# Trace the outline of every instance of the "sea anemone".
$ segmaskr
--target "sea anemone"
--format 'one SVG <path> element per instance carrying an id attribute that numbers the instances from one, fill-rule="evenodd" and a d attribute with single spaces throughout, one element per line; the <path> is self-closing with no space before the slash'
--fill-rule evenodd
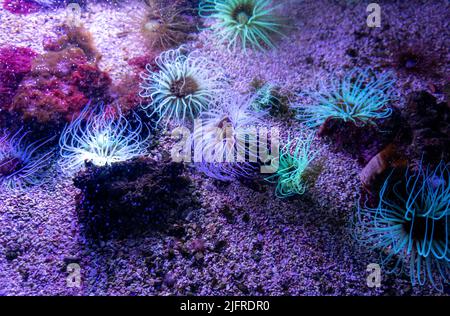
<path id="1" fill-rule="evenodd" d="M 228 181 L 238 178 L 249 178 L 255 175 L 255 165 L 258 161 L 257 152 L 258 148 L 257 127 L 260 122 L 260 118 L 263 114 L 253 112 L 250 107 L 254 98 L 238 96 L 224 97 L 217 108 L 213 108 L 206 112 L 202 113 L 194 128 L 193 138 L 194 158 L 198 170 L 204 172 L 207 176 L 224 181 Z"/>
<path id="2" fill-rule="evenodd" d="M 183 122 L 189 119 L 194 119 L 201 112 L 207 109 L 220 94 L 224 87 L 224 77 L 222 72 L 219 67 L 205 58 L 194 56 L 193 53 L 186 55 L 182 53 L 183 48 L 166 51 L 156 58 L 155 62 L 159 68 L 159 71 L 152 71 L 152 65 L 147 65 L 147 72 L 141 76 L 144 81 L 141 85 L 140 97 L 145 98 L 151 98 L 150 102 L 142 107 L 149 116 L 158 115 L 158 122 L 163 118 L 174 119 L 179 122 Z"/>
<path id="3" fill-rule="evenodd" d="M 189 38 L 189 34 L 195 32 L 195 22 L 192 17 L 187 14 L 189 10 L 186 8 L 178 6 L 175 4 L 159 4 L 147 2 L 149 9 L 146 13 L 142 22 L 141 31 L 150 48 L 158 48 L 167 49 L 176 46 L 185 41 Z"/>
<path id="4" fill-rule="evenodd" d="M 311 151 L 311 145 L 314 138 L 314 134 L 304 139 L 299 138 L 292 140 L 288 140 L 284 147 L 280 149 L 280 154 L 278 160 L 278 169 L 276 173 L 266 178 L 268 181 L 277 183 L 275 192 L 277 197 L 284 198 L 296 195 L 303 195 L 306 191 L 307 187 L 306 174 L 307 170 L 310 166 L 312 161 L 316 158 L 317 154 L 316 152 Z"/>
<path id="5" fill-rule="evenodd" d="M 47 165 L 53 153 L 53 150 L 45 151 L 42 149 L 55 138 L 50 138 L 37 140 L 29 144 L 25 140 L 29 132 L 22 132 L 22 127 L 14 135 L 4 130 L 2 136 L 0 136 L 0 185 L 9 190 L 23 189 L 27 187 L 41 184 L 44 180 L 43 171 Z"/>
<path id="6" fill-rule="evenodd" d="M 413 285 L 424 285 L 428 279 L 436 289 L 442 290 L 444 284 L 449 284 L 450 266 L 450 172 L 449 165 L 442 162 L 433 170 L 420 168 L 416 173 L 407 168 L 401 180 L 393 181 L 392 173 L 385 181 L 380 191 L 378 207 L 372 208 L 366 205 L 358 207 L 360 239 L 372 248 L 381 250 L 381 261 L 387 272 L 398 274 L 405 270 L 409 272 L 410 278 Z"/>
<path id="7" fill-rule="evenodd" d="M 270 83 L 264 83 L 261 87 L 257 88 L 255 94 L 256 96 L 252 105 L 252 108 L 256 111 L 264 111 L 268 113 L 273 116 L 289 116 L 291 113 L 289 103 L 289 99 L 286 95 L 282 95 L 278 87 Z"/>
<path id="8" fill-rule="evenodd" d="M 357 125 L 375 124 L 375 120 L 389 117 L 393 113 L 388 103 L 393 100 L 393 86 L 395 82 L 394 75 L 390 72 L 386 72 L 378 76 L 371 75 L 369 68 L 365 70 L 356 68 L 346 74 L 342 80 L 333 80 L 329 86 L 321 82 L 320 90 L 302 93 L 300 96 L 311 100 L 310 104 L 298 106 L 300 112 L 298 117 L 311 127 L 316 127 L 322 125 L 326 120 L 331 119 L 341 120 L 345 122 L 352 122 Z"/>
<path id="9" fill-rule="evenodd" d="M 68 174 L 72 174 L 83 168 L 85 162 L 89 162 L 96 166 L 101 166 L 110 165 L 117 162 L 126 161 L 135 157 L 146 154 L 149 137 L 148 128 L 141 120 L 138 115 L 134 114 L 133 124 L 117 110 L 110 108 L 106 108 L 102 105 L 95 109 L 89 110 L 89 103 L 80 114 L 80 115 L 64 128 L 59 141 L 61 158 L 59 163 L 63 171 Z M 147 134 L 144 138 L 143 134 Z"/>
<path id="10" fill-rule="evenodd" d="M 275 47 L 274 42 L 275 36 L 283 36 L 282 30 L 285 25 L 277 14 L 277 9 L 282 5 L 274 5 L 272 0 L 202 0 L 199 6 L 199 13 L 201 17 L 211 18 L 217 21 L 210 27 L 217 35 L 221 43 L 228 42 L 228 49 L 235 50 L 239 43 L 244 51 L 250 46 L 262 50 Z"/>

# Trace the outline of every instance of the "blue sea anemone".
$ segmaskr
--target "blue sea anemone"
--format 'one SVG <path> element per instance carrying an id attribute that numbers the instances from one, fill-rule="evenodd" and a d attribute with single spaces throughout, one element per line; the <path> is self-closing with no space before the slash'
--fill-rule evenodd
<path id="1" fill-rule="evenodd" d="M 123 116 L 119 110 L 115 111 L 114 109 L 101 106 L 95 109 L 90 110 L 88 105 L 72 122 L 65 127 L 62 133 L 59 141 L 61 158 L 59 163 L 63 171 L 68 174 L 72 174 L 84 167 L 86 161 L 98 166 L 102 166 L 109 165 L 113 163 L 125 161 L 141 155 L 145 155 L 148 145 L 148 140 L 150 136 L 147 127 L 135 113 L 133 125 Z"/>
<path id="2" fill-rule="evenodd" d="M 202 113 L 199 119 L 196 123 L 192 141 L 195 155 L 194 160 L 198 169 L 203 172 L 208 176 L 223 181 L 231 180 L 235 178 L 247 178 L 253 176 L 255 172 L 254 165 L 257 161 L 258 140 L 257 135 L 257 127 L 264 112 L 256 113 L 250 109 L 254 98 L 233 95 L 225 97 L 219 103 L 218 107 L 214 108 Z"/>
<path id="3" fill-rule="evenodd" d="M 305 176 L 307 170 L 310 166 L 312 161 L 316 158 L 317 153 L 311 150 L 311 145 L 314 138 L 314 134 L 304 139 L 299 138 L 292 140 L 288 140 L 284 147 L 281 148 L 278 160 L 278 169 L 276 173 L 266 178 L 268 181 L 277 183 L 276 190 L 276 196 L 280 198 L 289 197 L 295 195 L 301 195 L 306 193 L 307 183 Z"/>
<path id="4" fill-rule="evenodd" d="M 262 50 L 275 47 L 274 40 L 274 36 L 283 36 L 282 30 L 285 25 L 276 13 L 280 5 L 274 5 L 273 0 L 202 0 L 199 6 L 199 13 L 201 17 L 210 18 L 214 19 L 215 21 L 211 28 L 216 33 L 219 38 L 220 42 L 228 42 L 228 49 L 235 49 L 239 43 L 244 51 L 250 46 Z"/>
<path id="5" fill-rule="evenodd" d="M 304 120 L 307 125 L 311 127 L 316 127 L 321 125 L 328 119 L 338 119 L 346 122 L 350 121 L 356 124 L 361 125 L 372 123 L 376 120 L 386 118 L 392 114 L 392 110 L 389 104 L 393 99 L 393 88 L 395 81 L 392 72 L 387 72 L 377 76 L 372 75 L 369 69 L 364 70 L 359 68 L 355 68 L 344 76 L 342 80 L 333 80 L 330 85 L 325 84 L 321 82 L 321 86 L 318 91 L 304 92 L 299 96 L 309 98 L 310 104 L 298 106 L 300 112 L 299 119 Z"/>
<path id="6" fill-rule="evenodd" d="M 53 150 L 43 150 L 46 145 L 55 138 L 41 139 L 28 144 L 25 140 L 29 132 L 22 132 L 23 129 L 19 129 L 14 135 L 4 130 L 2 136 L 0 136 L 0 185 L 10 190 L 23 189 L 30 186 L 41 184 L 44 178 L 43 171 L 47 165 L 53 154 Z"/>
<path id="7" fill-rule="evenodd" d="M 416 172 L 406 171 L 403 179 L 393 183 L 391 174 L 384 183 L 380 192 L 380 200 L 376 208 L 358 206 L 360 239 L 372 248 L 381 250 L 381 263 L 388 272 L 398 274 L 405 270 L 409 272 L 410 278 L 413 285 L 423 285 L 429 280 L 433 286 L 439 290 L 443 290 L 443 284 L 449 284 L 450 266 L 450 172 L 448 164 L 441 163 L 434 171 L 420 169 Z"/>
<path id="8" fill-rule="evenodd" d="M 162 118 L 173 119 L 179 122 L 183 122 L 188 119 L 194 119 L 201 112 L 207 109 L 220 94 L 223 90 L 225 82 L 223 73 L 218 66 L 206 59 L 201 57 L 197 57 L 192 54 L 186 55 L 182 53 L 182 48 L 166 51 L 156 58 L 156 63 L 159 67 L 159 71 L 153 72 L 148 64 L 147 67 L 148 73 L 141 75 L 144 81 L 141 85 L 141 89 L 140 96 L 144 98 L 150 98 L 149 103 L 142 106 L 149 116 L 158 115 L 158 124 Z"/>

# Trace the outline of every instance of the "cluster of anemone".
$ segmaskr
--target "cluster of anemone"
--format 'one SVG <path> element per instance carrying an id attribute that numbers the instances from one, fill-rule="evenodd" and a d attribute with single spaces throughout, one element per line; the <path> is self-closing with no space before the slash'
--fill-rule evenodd
<path id="1" fill-rule="evenodd" d="M 316 127 L 321 125 L 329 119 L 341 120 L 345 122 L 352 122 L 356 125 L 361 126 L 369 124 L 374 124 L 377 120 L 389 117 L 392 113 L 390 102 L 394 100 L 394 90 L 395 78 L 391 72 L 387 72 L 377 75 L 372 73 L 370 69 L 355 68 L 349 72 L 341 79 L 334 79 L 329 85 L 321 81 L 320 88 L 316 91 L 304 92 L 300 96 L 308 99 L 308 104 L 298 106 L 299 112 L 299 119 L 303 120 L 309 127 Z"/>
<path id="2" fill-rule="evenodd" d="M 207 110 L 223 91 L 226 84 L 223 73 L 218 66 L 203 57 L 198 57 L 193 53 L 185 55 L 182 47 L 175 50 L 168 50 L 157 57 L 155 61 L 160 70 L 152 71 L 152 66 L 146 65 L 147 72 L 141 76 L 143 80 L 141 87 L 140 96 L 149 102 L 142 105 L 148 116 L 156 116 L 158 124 L 163 119 L 172 120 L 182 123 L 195 119 L 201 111 Z"/>
<path id="3" fill-rule="evenodd" d="M 291 140 L 289 139 L 285 145 L 280 150 L 278 160 L 276 163 L 278 169 L 276 173 L 266 178 L 268 181 L 277 183 L 275 192 L 277 197 L 282 198 L 290 197 L 296 195 L 303 195 L 306 191 L 308 184 L 305 176 L 313 161 L 316 157 L 318 153 L 311 150 L 311 145 L 314 137 L 312 135 L 303 139 L 299 138 Z"/>
<path id="4" fill-rule="evenodd" d="M 43 172 L 47 165 L 53 154 L 53 150 L 47 150 L 46 146 L 55 138 L 43 139 L 28 143 L 27 140 L 28 132 L 23 132 L 23 129 L 19 129 L 16 133 L 12 134 L 7 131 L 3 131 L 0 137 L 0 186 L 10 190 L 21 190 L 27 187 L 38 185 L 42 183 L 45 178 Z"/>
<path id="5" fill-rule="evenodd" d="M 245 52 L 249 48 L 262 50 L 275 47 L 274 41 L 276 37 L 283 36 L 283 31 L 285 24 L 277 13 L 280 5 L 276 5 L 273 0 L 201 0 L 199 7 L 199 12 L 201 17 L 214 19 L 214 21 L 211 27 L 221 43 L 227 43 L 229 50 L 236 50 L 239 44 Z"/>
<path id="6" fill-rule="evenodd" d="M 263 113 L 257 113 L 251 110 L 251 106 L 253 98 L 237 95 L 224 97 L 220 102 L 218 106 L 202 113 L 195 127 L 191 142 L 194 152 L 194 160 L 198 169 L 208 176 L 219 180 L 226 181 L 238 178 L 252 178 L 255 174 L 255 167 L 258 160 L 257 154 L 258 150 L 257 125 Z"/>
<path id="7" fill-rule="evenodd" d="M 61 158 L 59 162 L 61 169 L 68 174 L 72 174 L 82 169 L 87 161 L 97 166 L 103 166 L 125 161 L 143 155 L 147 154 L 148 141 L 150 136 L 147 127 L 135 113 L 132 124 L 119 110 L 112 107 L 106 108 L 102 105 L 91 110 L 88 104 L 78 117 L 74 118 L 71 123 L 64 128 L 59 141 Z"/>
<path id="8" fill-rule="evenodd" d="M 377 207 L 371 208 L 366 205 L 358 207 L 358 224 L 361 241 L 373 248 L 381 250 L 381 262 L 388 272 L 397 274 L 408 272 L 413 285 L 423 285 L 429 281 L 437 290 L 442 290 L 444 285 L 449 285 L 450 266 L 450 166 L 442 162 L 434 169 L 420 169 L 415 172 L 407 169 L 401 180 L 393 181 L 392 174 L 386 179 L 379 193 L 379 202 Z"/>

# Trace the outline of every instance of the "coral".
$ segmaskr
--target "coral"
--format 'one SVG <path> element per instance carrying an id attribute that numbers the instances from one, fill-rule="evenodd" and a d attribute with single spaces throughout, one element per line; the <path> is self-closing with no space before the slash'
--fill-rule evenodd
<path id="1" fill-rule="evenodd" d="M 201 17 L 214 19 L 216 21 L 212 24 L 211 28 L 217 35 L 221 43 L 228 42 L 228 49 L 235 50 L 239 43 L 245 52 L 248 47 L 255 48 L 262 50 L 275 47 L 274 40 L 275 36 L 282 36 L 284 24 L 278 15 L 277 10 L 280 4 L 276 5 L 272 0 L 202 0 L 199 5 L 199 13 Z"/>
<path id="2" fill-rule="evenodd" d="M 386 272 L 398 274 L 409 270 L 410 279 L 413 285 L 424 285 L 428 280 L 437 290 L 442 290 L 444 285 L 449 283 L 450 261 L 450 220 L 450 172 L 448 164 L 440 163 L 436 169 L 420 169 L 415 172 L 407 169 L 400 181 L 395 181 L 389 176 L 384 183 L 379 194 L 380 200 L 377 206 L 373 208 L 360 205 L 358 209 L 360 239 L 365 244 L 375 249 L 381 249 L 381 262 Z"/>
<path id="3" fill-rule="evenodd" d="M 202 113 L 199 119 L 199 124 L 194 125 L 194 132 L 191 140 L 194 151 L 194 160 L 197 168 L 208 176 L 223 181 L 229 181 L 236 178 L 250 178 L 255 176 L 255 166 L 258 161 L 257 152 L 258 147 L 257 126 L 260 123 L 261 113 L 253 112 L 250 107 L 254 98 L 240 96 L 230 95 L 223 98 L 217 107 Z"/>
<path id="4" fill-rule="evenodd" d="M 149 7 L 142 22 L 141 30 L 142 34 L 145 39 L 148 46 L 152 49 L 156 48 L 163 49 L 167 49 L 178 45 L 184 42 L 189 38 L 189 34 L 196 31 L 196 24 L 193 17 L 187 14 L 189 10 L 187 8 L 177 5 L 177 3 L 167 4 L 162 4 L 157 1 L 148 1 L 147 3 Z"/>
<path id="5" fill-rule="evenodd" d="M 59 163 L 63 171 L 68 174 L 72 174 L 83 168 L 86 162 L 90 162 L 96 166 L 103 166 L 128 160 L 146 153 L 149 137 L 148 129 L 138 116 L 134 114 L 133 121 L 136 123 L 132 125 L 121 113 L 120 109 L 110 108 L 105 108 L 102 104 L 94 109 L 90 109 L 89 103 L 78 117 L 74 118 L 71 123 L 64 128 L 59 141 L 61 158 Z M 143 134 L 147 134 L 144 138 Z"/>
<path id="6" fill-rule="evenodd" d="M 301 139 L 288 140 L 286 144 L 281 148 L 278 160 L 278 169 L 276 173 L 266 178 L 268 181 L 277 183 L 276 190 L 275 192 L 277 197 L 282 198 L 298 195 L 303 195 L 306 191 L 307 187 L 306 174 L 317 154 L 316 152 L 311 151 L 311 145 L 314 138 L 312 135 L 307 138 Z"/>
<path id="7" fill-rule="evenodd" d="M 154 230 L 167 228 L 171 222 L 175 221 L 181 216 L 183 211 L 193 207 L 197 204 L 193 196 L 190 184 L 190 180 L 182 175 L 184 168 L 183 164 L 172 162 L 167 159 L 160 161 L 140 157 L 124 162 L 115 163 L 109 166 L 99 167 L 88 163 L 87 169 L 77 174 L 74 180 L 74 185 L 82 191 L 78 199 L 80 221 L 85 224 L 87 232 L 97 237 L 112 237 L 137 233 L 141 230 Z"/>
<path id="8" fill-rule="evenodd" d="M 29 0 L 5 0 L 3 3 L 3 8 L 8 11 L 14 14 L 22 14 L 26 15 L 32 13 L 38 12 L 40 8 L 40 7 L 35 1 Z"/>
<path id="9" fill-rule="evenodd" d="M 16 133 L 12 134 L 5 130 L 0 137 L 0 185 L 5 188 L 11 190 L 23 189 L 30 186 L 42 184 L 44 177 L 42 171 L 46 168 L 53 154 L 52 150 L 44 150 L 45 146 L 55 138 L 40 139 L 30 143 L 25 142 L 29 132 L 23 132 L 23 129 L 19 129 Z"/>
<path id="10" fill-rule="evenodd" d="M 182 52 L 183 48 L 166 51 L 157 57 L 155 61 L 159 68 L 159 71 L 153 71 L 152 66 L 147 65 L 147 73 L 141 76 L 144 81 L 141 85 L 140 97 L 145 98 L 150 98 L 149 104 L 143 105 L 143 109 L 146 110 L 149 116 L 158 115 L 158 124 L 162 118 L 173 119 L 179 122 L 183 122 L 189 119 L 193 119 L 202 111 L 208 108 L 212 103 L 220 94 L 224 86 L 224 76 L 218 66 L 204 58 L 194 56 L 194 54 L 184 55 Z"/>
<path id="11" fill-rule="evenodd" d="M 96 48 L 94 42 L 92 35 L 84 26 L 71 25 L 67 24 L 63 24 L 57 28 L 57 34 L 56 38 L 46 37 L 43 42 L 43 46 L 46 51 L 61 51 L 68 48 L 78 48 L 82 49 L 87 58 L 91 61 L 97 62 L 101 57 Z"/>
<path id="12" fill-rule="evenodd" d="M 33 60 L 37 54 L 31 49 L 24 47 L 7 46 L 0 48 L 0 109 L 9 104 L 14 96 L 19 85 L 22 80 L 31 70 Z"/>
<path id="13" fill-rule="evenodd" d="M 307 125 L 311 127 L 316 127 L 322 125 L 329 119 L 337 119 L 346 122 L 352 122 L 358 125 L 366 125 L 372 123 L 376 120 L 386 118 L 390 116 L 393 110 L 388 105 L 393 99 L 393 87 L 395 80 L 391 72 L 387 72 L 377 76 L 371 75 L 370 69 L 362 70 L 364 69 L 356 68 L 346 74 L 342 80 L 333 80 L 329 86 L 321 82 L 321 88 L 317 91 L 305 92 L 300 95 L 311 100 L 311 104 L 297 106 L 300 110 L 299 119 L 304 120 Z"/>
<path id="14" fill-rule="evenodd" d="M 24 121 L 35 121 L 39 124 L 62 125 L 71 120 L 72 116 L 78 114 L 90 100 L 96 101 L 101 100 L 108 101 L 108 92 L 111 80 L 108 74 L 100 70 L 97 65 L 88 62 L 87 57 L 80 48 L 68 48 L 58 52 L 49 52 L 35 58 L 31 71 L 22 81 L 8 111 L 19 115 Z"/>

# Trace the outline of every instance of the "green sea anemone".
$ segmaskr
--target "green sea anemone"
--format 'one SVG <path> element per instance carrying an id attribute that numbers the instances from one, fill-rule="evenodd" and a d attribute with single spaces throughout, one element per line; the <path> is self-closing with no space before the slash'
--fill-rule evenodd
<path id="1" fill-rule="evenodd" d="M 412 285 L 423 285 L 428 281 L 437 289 L 442 291 L 445 285 L 449 285 L 450 267 L 450 172 L 449 165 L 442 162 L 433 170 L 426 170 L 420 169 L 416 171 L 407 170 L 401 179 L 393 180 L 392 174 L 386 179 L 379 193 L 379 204 L 373 208 L 366 205 L 358 207 L 358 221 L 357 231 L 361 242 L 371 248 L 380 250 L 380 262 L 387 273 L 401 274 L 408 271 Z"/>
<path id="2" fill-rule="evenodd" d="M 188 55 L 183 54 L 183 48 L 166 51 L 156 58 L 156 63 L 159 67 L 159 71 L 152 71 L 151 66 L 147 66 L 148 73 L 142 75 L 143 82 L 141 85 L 140 97 L 151 100 L 142 106 L 149 116 L 158 115 L 158 124 L 163 118 L 174 119 L 179 122 L 184 122 L 187 120 L 193 120 L 199 113 L 208 108 L 221 93 L 225 85 L 224 75 L 220 68 L 210 61 L 204 58 L 195 56 L 192 53 Z"/>
<path id="3" fill-rule="evenodd" d="M 395 81 L 393 74 L 389 71 L 378 76 L 373 75 L 369 69 L 364 70 L 359 68 L 355 68 L 344 76 L 342 80 L 335 79 L 328 85 L 321 82 L 320 89 L 317 91 L 306 92 L 299 95 L 310 100 L 310 104 L 297 106 L 300 112 L 298 118 L 304 121 L 309 127 L 316 127 L 322 125 L 327 119 L 338 119 L 346 122 L 350 121 L 359 125 L 374 124 L 375 120 L 389 117 L 392 113 L 392 108 L 388 105 L 393 99 L 393 88 Z"/>
<path id="4" fill-rule="evenodd" d="M 221 43 L 228 42 L 228 49 L 235 50 L 239 43 L 244 51 L 250 46 L 262 50 L 275 47 L 274 42 L 275 36 L 284 36 L 282 31 L 284 24 L 276 12 L 281 5 L 274 5 L 272 0 L 201 0 L 199 7 L 200 17 L 211 18 L 215 20 L 211 28 L 217 35 Z"/>
<path id="5" fill-rule="evenodd" d="M 303 139 L 299 139 L 289 140 L 282 149 L 281 147 L 278 164 L 278 169 L 276 173 L 266 178 L 268 181 L 277 183 L 276 191 L 276 196 L 280 198 L 290 197 L 294 195 L 301 195 L 306 192 L 307 184 L 305 175 L 307 170 L 310 166 L 311 162 L 316 158 L 317 154 L 311 150 L 311 145 L 314 137 L 313 135 Z"/>

